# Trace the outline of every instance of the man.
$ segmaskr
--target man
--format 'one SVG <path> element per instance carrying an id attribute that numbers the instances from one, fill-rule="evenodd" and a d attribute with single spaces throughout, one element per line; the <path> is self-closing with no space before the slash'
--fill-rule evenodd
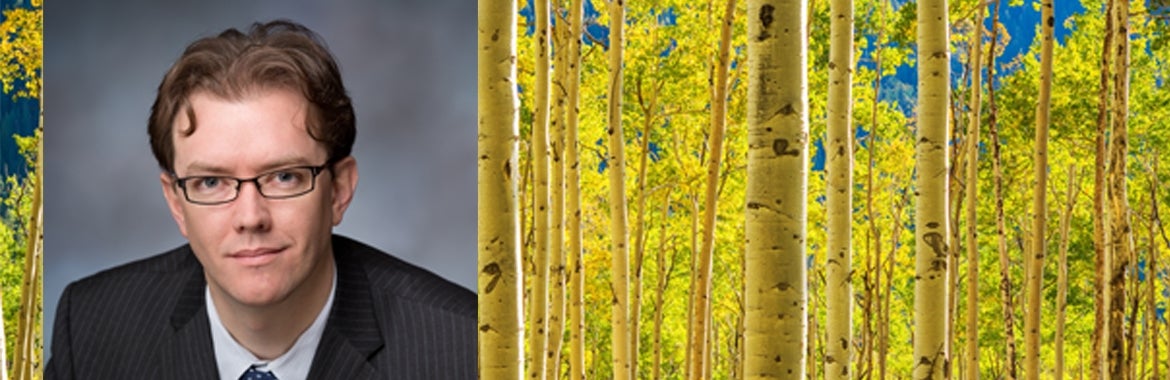
<path id="1" fill-rule="evenodd" d="M 370 247 L 331 233 L 347 210 L 359 180 L 356 159 L 349 155 L 356 135 L 354 113 L 334 59 L 314 32 L 287 20 L 254 25 L 246 35 L 234 29 L 192 43 L 163 79 L 148 123 L 151 146 L 161 168 L 160 184 L 173 218 L 189 244 L 166 253 L 99 273 L 69 285 L 62 295 L 55 326 L 52 354 L 46 372 L 46 379 L 385 379 L 468 379 L 476 377 L 475 294 Z"/>

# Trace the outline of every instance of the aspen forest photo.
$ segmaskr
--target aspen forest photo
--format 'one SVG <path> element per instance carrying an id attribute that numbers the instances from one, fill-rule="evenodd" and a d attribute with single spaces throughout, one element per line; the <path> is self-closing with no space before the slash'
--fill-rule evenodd
<path id="1" fill-rule="evenodd" d="M 1162 218 L 1170 213 L 1170 1 L 1151 0 L 478 0 L 478 228 L 479 366 L 482 379 L 1170 379 L 1170 236 Z"/>
<path id="2" fill-rule="evenodd" d="M 43 9 L 41 0 L 21 1 L 0 1 L 0 84 L 3 90 L 0 100 L 0 173 L 3 179 L 0 188 L 0 297 L 1 322 L 0 336 L 4 337 L 4 344 L 0 346 L 0 379 L 27 380 L 42 378 L 42 296 L 43 208 L 42 201 L 43 155 L 42 126 Z"/>

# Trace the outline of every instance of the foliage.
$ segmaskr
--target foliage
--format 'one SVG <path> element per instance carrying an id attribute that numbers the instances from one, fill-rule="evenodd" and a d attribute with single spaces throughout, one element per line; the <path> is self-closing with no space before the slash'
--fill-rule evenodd
<path id="1" fill-rule="evenodd" d="M 668 275 L 663 304 L 662 365 L 664 378 L 684 377 L 692 260 L 698 250 L 709 126 L 712 70 L 722 9 L 714 2 L 656 0 L 627 3 L 623 121 L 627 156 L 626 184 L 632 232 L 638 197 L 646 197 L 645 252 L 638 378 L 651 378 L 654 317 L 658 279 Z M 889 349 L 885 353 L 891 377 L 906 377 L 911 371 L 914 241 L 913 179 L 915 174 L 913 134 L 916 126 L 914 77 L 916 26 L 914 4 L 906 1 L 857 0 L 852 124 L 857 128 L 854 171 L 854 346 L 866 344 L 861 327 L 879 316 L 862 314 L 866 283 L 878 274 L 866 272 L 865 264 L 875 256 L 893 259 L 893 279 L 884 278 L 874 297 L 889 295 Z M 1098 2 L 1085 0 L 1082 11 L 1060 21 L 1070 32 L 1058 39 L 1055 54 L 1049 154 L 1048 250 L 1043 283 L 1043 319 L 1055 315 L 1059 217 L 1069 199 L 1064 183 L 1070 167 L 1079 174 L 1069 237 L 1069 285 L 1065 355 L 1069 368 L 1088 367 L 1092 335 L 1093 301 L 1092 176 L 1103 15 Z M 580 94 L 581 195 L 586 305 L 586 364 L 589 377 L 604 378 L 610 374 L 610 244 L 606 170 L 607 14 L 587 11 Z M 712 297 L 712 379 L 730 378 L 742 352 L 736 347 L 743 294 L 743 222 L 746 155 L 745 17 L 740 3 L 733 30 L 730 102 L 716 226 Z M 1161 245 L 1159 263 L 1167 263 L 1170 242 L 1146 235 L 1151 197 L 1157 199 L 1164 219 L 1170 205 L 1170 191 L 1151 191 L 1153 160 L 1162 185 L 1170 181 L 1170 129 L 1164 128 L 1170 96 L 1165 89 L 1170 50 L 1166 48 L 1166 21 L 1144 15 L 1136 3 L 1132 23 L 1129 182 L 1139 262 L 1146 262 L 1152 243 Z M 996 53 L 995 100 L 1004 172 L 1004 204 L 1016 305 L 1023 304 L 1023 251 L 1029 227 L 1033 177 L 1032 161 L 1039 62 L 1038 39 L 1017 56 L 1007 55 L 1010 31 L 1020 36 L 1020 26 L 990 25 L 990 18 L 978 21 L 1000 30 Z M 809 361 L 818 364 L 823 353 L 825 227 L 823 153 L 828 74 L 828 3 L 811 1 L 809 47 L 810 153 L 808 240 L 811 312 L 818 329 Z M 1003 372 L 1004 339 L 990 147 L 987 130 L 991 101 L 985 93 L 978 170 L 977 242 L 980 259 L 979 343 L 981 372 L 992 378 Z M 954 132 L 951 156 L 965 146 L 969 91 L 988 91 L 985 82 L 972 89 L 964 66 L 977 0 L 951 0 Z M 521 176 L 532 175 L 526 145 L 531 130 L 532 36 L 523 34 L 518 39 L 521 98 Z M 642 139 L 649 138 L 645 194 L 637 189 L 638 163 Z M 1166 300 L 1161 300 L 1158 315 L 1139 314 L 1138 329 L 1156 323 L 1166 332 Z M 1164 269 L 1152 276 L 1139 274 L 1139 282 L 1154 280 L 1166 295 L 1170 277 Z M 1041 349 L 1042 368 L 1051 368 L 1055 357 L 1050 342 Z M 952 362 L 956 364 L 966 338 L 957 327 Z M 1003 2 L 1008 13 L 1031 9 L 1030 1 Z M 1042 325 L 1041 341 L 1052 342 L 1056 323 Z M 530 219 L 532 180 L 527 179 L 523 199 Z M 959 265 L 958 289 L 965 289 L 966 260 Z M 960 324 L 967 307 L 961 297 L 954 312 Z M 524 220 L 525 242 L 530 243 L 531 220 Z M 872 186 L 867 183 L 871 153 L 874 161 Z M 604 9 L 605 3 L 595 0 L 585 9 Z M 521 32 L 531 13 L 520 13 Z M 964 238 L 950 247 L 965 252 Z M 666 258 L 664 268 L 655 261 L 659 254 Z M 873 215 L 867 214 L 866 202 L 872 200 Z M 874 91 L 879 69 L 882 84 Z M 965 231 L 965 219 L 956 226 Z"/>

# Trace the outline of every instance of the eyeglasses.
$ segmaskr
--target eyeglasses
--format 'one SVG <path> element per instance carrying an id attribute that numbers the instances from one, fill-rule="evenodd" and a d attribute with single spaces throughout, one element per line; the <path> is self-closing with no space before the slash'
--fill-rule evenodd
<path id="1" fill-rule="evenodd" d="M 226 176 L 192 176 L 180 178 L 173 172 L 177 186 L 183 190 L 186 200 L 192 203 L 200 205 L 217 205 L 231 202 L 238 197 L 240 188 L 243 183 L 252 182 L 261 196 L 268 199 L 283 199 L 296 197 L 312 192 L 315 188 L 315 179 L 330 163 L 319 166 L 305 166 L 280 169 L 265 173 L 255 177 L 245 179 Z"/>

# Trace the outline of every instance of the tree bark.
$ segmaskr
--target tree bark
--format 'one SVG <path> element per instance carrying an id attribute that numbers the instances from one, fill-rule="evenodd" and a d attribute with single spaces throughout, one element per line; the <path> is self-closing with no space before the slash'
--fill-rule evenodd
<path id="1" fill-rule="evenodd" d="M 1027 380 L 1038 380 L 1040 376 L 1040 365 L 1041 293 L 1044 263 L 1047 249 L 1047 211 L 1048 135 L 1051 97 L 1054 29 L 1055 20 L 1053 0 L 1043 0 L 1041 6 L 1041 61 L 1039 95 L 1036 111 L 1036 123 L 1034 161 L 1034 175 L 1036 179 L 1033 197 L 1032 255 L 1026 257 L 1027 269 L 1027 301 L 1028 305 L 1025 322 L 1026 342 L 1025 371 Z"/>
<path id="2" fill-rule="evenodd" d="M 695 315 L 694 330 L 698 337 L 707 336 L 706 331 L 711 327 L 709 322 L 712 264 L 715 236 L 715 220 L 718 213 L 717 200 L 717 189 L 720 166 L 722 162 L 724 133 L 726 124 L 727 94 L 728 89 L 727 82 L 730 59 L 731 26 L 734 20 L 735 0 L 727 0 L 725 7 L 724 16 L 721 23 L 720 45 L 714 70 L 715 76 L 712 86 L 711 115 L 710 155 L 707 161 L 705 207 L 702 248 L 699 253 L 698 268 L 696 273 L 691 314 Z M 704 367 L 710 355 L 710 350 L 704 339 L 694 339 L 691 343 L 691 369 L 692 379 L 704 379 L 708 377 Z"/>
<path id="3" fill-rule="evenodd" d="M 480 0 L 478 26 L 478 90 L 479 108 L 477 177 L 478 211 L 478 293 L 479 313 L 478 317 L 479 371 L 483 379 L 521 379 L 523 372 L 522 288 L 517 186 L 518 173 L 519 107 L 516 90 L 516 1 Z"/>
<path id="4" fill-rule="evenodd" d="M 915 256 L 914 308 L 913 377 L 917 379 L 941 379 L 947 377 L 949 358 L 946 349 L 947 294 L 949 237 L 947 182 L 949 147 L 947 111 L 949 100 L 949 49 L 947 0 L 919 0 L 917 4 L 918 15 L 919 79 L 918 89 L 919 97 L 917 137 L 915 145 L 917 162 L 915 232 L 916 237 Z"/>
<path id="5" fill-rule="evenodd" d="M 631 378 L 631 363 L 633 359 L 630 350 L 628 289 L 629 284 L 627 209 L 624 174 L 625 170 L 624 135 L 621 116 L 622 96 L 622 55 L 624 43 L 623 27 L 625 22 L 623 0 L 614 0 L 609 3 L 610 38 L 609 55 L 608 126 L 609 151 L 606 159 L 609 183 L 610 220 L 612 245 L 612 313 L 613 379 L 622 380 Z"/>
<path id="6" fill-rule="evenodd" d="M 534 250 L 532 254 L 535 272 L 530 283 L 532 287 L 527 314 L 529 318 L 531 334 L 528 338 L 528 379 L 544 380 L 548 332 L 547 327 L 549 270 L 548 272 L 550 228 L 550 148 L 549 133 L 550 41 L 549 0 L 534 0 L 535 28 L 533 41 L 536 61 L 535 65 L 534 122 L 532 129 L 533 185 L 534 203 Z"/>
<path id="7" fill-rule="evenodd" d="M 1114 83 L 1113 129 L 1111 134 L 1110 185 L 1112 237 L 1111 243 L 1113 256 L 1110 278 L 1110 312 L 1109 327 L 1110 333 L 1108 350 L 1109 374 L 1111 379 L 1126 379 L 1128 374 L 1127 366 L 1131 359 L 1126 351 L 1128 341 L 1124 324 L 1126 302 L 1129 298 L 1127 294 L 1126 284 L 1132 256 L 1132 245 L 1127 196 L 1127 182 L 1126 159 L 1128 151 L 1127 134 L 1128 90 L 1128 31 L 1129 5 L 1128 1 L 1116 1 L 1115 18 L 1115 69 L 1113 73 Z"/>
<path id="8" fill-rule="evenodd" d="M 1108 190 L 1107 183 L 1108 147 L 1106 137 L 1109 103 L 1109 75 L 1112 65 L 1112 46 L 1114 15 L 1114 0 L 1107 0 L 1105 34 L 1100 63 L 1100 81 L 1097 124 L 1096 145 L 1094 203 L 1095 281 L 1095 321 L 1093 339 L 1093 350 L 1091 358 L 1091 379 L 1105 379 L 1107 350 L 1110 339 L 1109 320 L 1109 298 L 1108 274 L 1111 269 L 1110 227 L 1108 212 Z"/>
<path id="9" fill-rule="evenodd" d="M 966 334 L 966 362 L 965 366 L 966 380 L 979 380 L 978 310 L 979 260 L 977 233 L 978 177 L 978 165 L 980 133 L 982 67 L 981 54 L 982 50 L 983 24 L 985 6 L 980 5 L 974 20 L 975 28 L 972 37 L 969 50 L 971 66 L 971 96 L 968 129 L 969 142 L 968 149 L 966 192 L 967 202 L 967 220 L 966 231 L 967 247 Z"/>
<path id="10" fill-rule="evenodd" d="M 832 0 L 830 4 L 831 34 L 827 115 L 826 207 L 828 234 L 825 269 L 826 273 L 825 292 L 826 304 L 824 374 L 826 380 L 847 380 L 852 378 L 850 367 L 853 361 L 852 326 L 853 293 L 851 276 L 852 270 L 852 196 L 853 180 L 852 96 L 853 28 L 853 2 L 849 0 Z"/>
<path id="11" fill-rule="evenodd" d="M 748 379 L 796 379 L 805 378 L 807 307 L 806 231 L 807 223 L 808 123 L 807 40 L 806 0 L 749 0 L 747 4 L 748 72 L 748 167 L 746 192 L 745 349 L 744 371 Z"/>
<path id="12" fill-rule="evenodd" d="M 1068 263 L 1069 231 L 1073 212 L 1075 208 L 1077 191 L 1076 184 L 1076 165 L 1069 164 L 1068 174 L 1065 211 L 1061 214 L 1060 229 L 1060 241 L 1058 271 L 1058 283 L 1056 313 L 1055 350 L 1055 361 L 1054 365 L 1055 379 L 1064 379 L 1065 362 L 1064 351 L 1066 313 L 1068 286 Z"/>
<path id="13" fill-rule="evenodd" d="M 559 380 L 561 351 L 564 335 L 565 297 L 565 267 L 564 246 L 565 224 L 565 179 L 564 156 L 565 150 L 567 85 L 566 81 L 568 53 L 566 46 L 568 38 L 567 25 L 562 21 L 553 27 L 552 37 L 555 45 L 552 84 L 552 117 L 550 127 L 550 167 L 551 171 L 550 192 L 551 211 L 549 237 L 548 272 L 550 288 L 548 294 L 548 336 L 545 360 L 545 378 L 551 380 Z M 554 9 L 554 14 L 560 14 L 559 9 Z"/>
<path id="14" fill-rule="evenodd" d="M 989 46 L 987 87 L 988 85 L 989 116 L 988 123 L 993 157 L 992 161 L 994 178 L 993 184 L 994 190 L 997 239 L 997 245 L 1000 261 L 1000 289 L 1004 321 L 1005 351 L 1005 364 L 1004 375 L 1006 380 L 1013 380 L 1017 378 L 1016 371 L 1016 354 L 1014 308 L 1011 274 L 1011 262 L 1008 254 L 1004 219 L 1000 147 L 996 114 L 994 78 L 995 74 L 995 51 L 997 43 L 999 26 L 998 15 L 1000 1 L 996 0 L 996 4 L 993 15 L 991 44 Z"/>
<path id="15" fill-rule="evenodd" d="M 579 169 L 578 109 L 583 13 L 583 0 L 570 0 L 569 20 L 570 30 L 568 62 L 567 83 L 565 150 L 565 201 L 567 224 L 567 253 L 569 273 L 568 285 L 570 289 L 569 309 L 570 349 L 569 374 L 571 380 L 581 380 L 585 377 L 584 342 L 584 268 L 583 270 Z"/>

